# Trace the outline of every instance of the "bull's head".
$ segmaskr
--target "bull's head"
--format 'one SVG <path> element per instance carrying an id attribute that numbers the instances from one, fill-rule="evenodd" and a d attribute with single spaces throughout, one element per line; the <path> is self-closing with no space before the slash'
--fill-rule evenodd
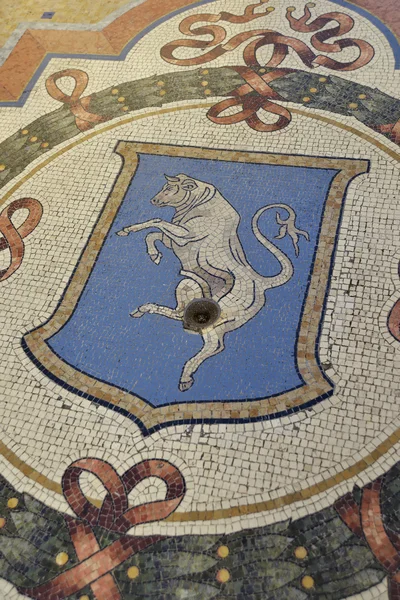
<path id="1" fill-rule="evenodd" d="M 160 191 L 152 198 L 151 203 L 157 206 L 170 206 L 176 209 L 182 209 L 186 207 L 192 207 L 198 203 L 206 201 L 212 197 L 215 192 L 215 188 L 210 184 L 201 181 L 184 174 L 180 174 L 176 176 L 169 176 L 165 175 L 166 183 Z"/>

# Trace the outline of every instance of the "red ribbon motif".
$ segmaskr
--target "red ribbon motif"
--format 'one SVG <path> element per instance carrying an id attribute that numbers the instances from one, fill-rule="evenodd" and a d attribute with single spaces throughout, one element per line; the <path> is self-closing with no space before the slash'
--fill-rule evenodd
<path id="1" fill-rule="evenodd" d="M 81 98 L 88 84 L 89 78 L 86 72 L 76 69 L 65 69 L 51 75 L 46 81 L 46 87 L 47 91 L 52 98 L 69 106 L 71 111 L 75 117 L 75 122 L 78 128 L 82 132 L 92 128 L 97 124 L 108 120 L 108 118 L 88 111 L 91 99 L 91 95 Z M 71 77 L 75 83 L 75 87 L 70 95 L 65 94 L 57 85 L 57 81 L 64 77 Z"/>
<path id="2" fill-rule="evenodd" d="M 210 35 L 212 40 L 179 39 L 168 43 L 161 49 L 161 57 L 167 62 L 182 66 L 190 66 L 208 63 L 233 50 L 245 42 L 249 42 L 242 53 L 246 67 L 234 68 L 245 79 L 246 84 L 230 92 L 228 100 L 223 100 L 210 109 L 207 116 L 215 123 L 224 124 L 232 124 L 244 121 L 253 129 L 266 132 L 281 129 L 287 126 L 291 119 L 290 111 L 270 100 L 284 100 L 267 83 L 294 71 L 290 69 L 275 69 L 283 62 L 291 48 L 308 68 L 313 68 L 318 65 L 338 71 L 351 71 L 368 64 L 374 55 L 374 48 L 363 40 L 349 38 L 326 44 L 327 39 L 348 33 L 354 26 L 353 18 L 343 13 L 331 12 L 320 16 L 310 23 L 306 23 L 312 15 L 307 4 L 304 10 L 304 15 L 297 19 L 292 16 L 293 9 L 287 9 L 286 17 L 292 29 L 303 33 L 316 32 L 311 39 L 311 45 L 317 50 L 329 53 L 339 52 L 348 47 L 357 47 L 359 51 L 358 57 L 351 61 L 342 63 L 329 57 L 315 54 L 309 46 L 300 40 L 266 29 L 257 29 L 237 34 L 225 42 L 227 33 L 224 27 L 214 24 L 220 21 L 232 23 L 245 23 L 266 16 L 268 8 L 264 12 L 256 13 L 255 9 L 269 1 L 262 0 L 257 4 L 250 4 L 242 16 L 224 12 L 215 15 L 207 13 L 186 17 L 179 25 L 180 32 L 188 36 Z M 208 51 L 198 56 L 189 58 L 176 58 L 175 51 L 179 48 L 196 48 Z M 272 56 L 265 65 L 261 65 L 257 58 L 257 51 L 263 47 L 272 45 Z M 270 124 L 261 120 L 257 114 L 260 109 L 278 116 L 277 122 Z M 220 117 L 224 111 L 235 106 L 243 107 L 241 111 Z M 253 71 L 261 68 L 274 69 L 262 76 Z M 332 21 L 337 22 L 336 26 L 326 30 L 319 31 Z M 197 22 L 213 23 L 212 25 L 193 27 Z"/>
<path id="3" fill-rule="evenodd" d="M 220 101 L 209 110 L 207 114 L 208 118 L 212 121 L 219 124 L 231 124 L 245 121 L 249 127 L 255 130 L 267 132 L 277 130 L 286 126 L 291 121 L 291 114 L 287 109 L 269 100 L 270 99 L 283 99 L 267 84 L 271 81 L 293 71 L 289 69 L 277 69 L 262 76 L 259 75 L 249 68 L 243 67 L 233 67 L 245 80 L 248 84 L 239 87 L 231 93 L 232 97 L 228 99 Z M 270 124 L 264 123 L 257 115 L 258 109 L 262 109 L 278 116 L 277 122 Z M 220 116 L 223 111 L 234 106 L 242 106 L 242 110 L 232 115 L 224 116 Z M 253 91 L 257 92 L 257 96 L 252 94 Z"/>
<path id="4" fill-rule="evenodd" d="M 400 298 L 394 305 L 391 310 L 388 317 L 388 328 L 390 332 L 395 339 L 400 342 Z M 398 272 L 400 277 L 400 262 L 399 264 Z"/>
<path id="5" fill-rule="evenodd" d="M 24 198 L 11 202 L 0 214 L 0 233 L 4 236 L 0 240 L 0 252 L 8 248 L 10 253 L 10 263 L 8 267 L 0 270 L 0 282 L 9 278 L 20 266 L 22 262 L 24 254 L 24 244 L 23 239 L 29 235 L 37 226 L 43 214 L 43 209 L 41 203 L 32 198 Z M 13 224 L 11 219 L 14 214 L 21 209 L 26 209 L 29 211 L 27 216 L 23 223 L 17 228 Z"/>
<path id="6" fill-rule="evenodd" d="M 98 600 L 121 600 L 121 595 L 111 571 L 139 551 L 164 538 L 158 535 L 139 537 L 123 535 L 101 551 L 92 527 L 97 526 L 123 534 L 136 525 L 164 519 L 177 509 L 185 494 L 185 482 L 179 470 L 167 461 L 155 460 L 146 460 L 130 468 L 120 477 L 113 467 L 102 460 L 86 458 L 76 461 L 65 471 L 62 481 L 63 493 L 69 505 L 80 519 L 64 515 L 79 562 L 43 585 L 33 588 L 19 588 L 20 592 L 38 600 L 61 600 L 90 585 L 94 597 Z M 166 482 L 167 490 L 165 500 L 152 502 L 128 508 L 128 495 L 138 483 L 150 477 L 156 477 Z M 99 478 L 107 492 L 100 509 L 93 505 L 84 495 L 78 483 L 82 472 L 93 474 Z"/>
<path id="7" fill-rule="evenodd" d="M 349 33 L 353 29 L 354 21 L 349 15 L 343 13 L 335 12 L 326 13 L 318 17 L 310 23 L 306 23 L 311 17 L 311 13 L 308 7 L 312 5 L 306 5 L 304 9 L 304 15 L 297 19 L 292 16 L 292 10 L 287 9 L 286 16 L 290 24 L 292 30 L 303 33 L 318 32 L 310 38 L 311 44 L 316 50 L 329 53 L 339 53 L 344 49 L 350 47 L 357 47 L 359 50 L 359 56 L 354 60 L 346 63 L 342 63 L 326 56 L 315 56 L 312 60 L 313 65 L 318 65 L 335 70 L 344 71 L 352 71 L 364 66 L 370 62 L 374 55 L 374 49 L 367 41 L 351 38 L 337 41 L 333 43 L 326 43 L 326 40 Z M 329 29 L 319 31 L 332 21 L 336 21 L 338 25 Z"/>
<path id="8" fill-rule="evenodd" d="M 400 535 L 386 530 L 382 516 L 380 502 L 382 485 L 384 477 L 383 476 L 363 488 L 360 508 L 350 492 L 335 502 L 335 508 L 341 518 L 353 533 L 366 540 L 375 558 L 388 573 L 389 600 L 400 600 Z"/>
<path id="9" fill-rule="evenodd" d="M 371 126 L 371 127 L 380 133 L 388 136 L 395 144 L 400 145 L 400 120 L 396 121 L 397 122 L 387 124 Z"/>

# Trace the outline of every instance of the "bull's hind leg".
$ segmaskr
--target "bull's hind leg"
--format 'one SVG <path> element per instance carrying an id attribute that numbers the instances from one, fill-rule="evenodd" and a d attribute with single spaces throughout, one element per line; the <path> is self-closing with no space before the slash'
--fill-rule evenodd
<path id="1" fill-rule="evenodd" d="M 186 305 L 192 300 L 203 296 L 200 285 L 191 279 L 183 279 L 178 285 L 175 293 L 176 295 L 177 305 L 175 309 L 160 305 L 151 303 L 145 304 L 139 307 L 129 315 L 135 318 L 139 318 L 147 313 L 160 315 L 175 320 L 182 320 Z"/>
<path id="2" fill-rule="evenodd" d="M 185 364 L 182 373 L 179 384 L 179 389 L 183 392 L 189 389 L 193 385 L 194 381 L 193 375 L 204 361 L 213 356 L 223 351 L 224 349 L 224 340 L 225 330 L 217 327 L 217 328 L 211 330 L 203 333 L 203 346 L 201 350 Z"/>

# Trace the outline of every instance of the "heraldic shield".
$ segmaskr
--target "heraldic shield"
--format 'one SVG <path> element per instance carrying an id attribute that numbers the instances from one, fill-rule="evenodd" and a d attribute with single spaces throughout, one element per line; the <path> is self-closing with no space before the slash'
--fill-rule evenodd
<path id="1" fill-rule="evenodd" d="M 137 422 L 145 434 L 168 425 L 181 423 L 254 421 L 286 415 L 311 406 L 333 394 L 334 386 L 318 359 L 319 341 L 347 187 L 353 178 L 368 171 L 369 161 L 210 149 L 119 141 L 116 150 L 123 162 L 119 175 L 53 316 L 44 324 L 25 335 L 22 342 L 27 353 L 52 378 L 75 393 L 129 416 Z M 211 298 L 220 307 L 216 321 L 195 331 L 184 326 L 185 309 L 193 300 Z"/>

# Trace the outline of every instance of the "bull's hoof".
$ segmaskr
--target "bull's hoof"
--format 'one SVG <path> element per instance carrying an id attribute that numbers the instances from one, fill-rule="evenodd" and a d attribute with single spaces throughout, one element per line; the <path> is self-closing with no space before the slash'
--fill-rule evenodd
<path id="1" fill-rule="evenodd" d="M 179 390 L 182 392 L 184 392 L 191 388 L 194 382 L 194 380 L 195 379 L 191 378 L 190 379 L 186 381 L 182 381 L 182 379 L 179 383 Z"/>
<path id="2" fill-rule="evenodd" d="M 121 236 L 128 236 L 129 234 L 129 232 L 128 232 L 123 229 L 121 230 L 117 232 L 116 231 L 116 235 Z"/>
<path id="3" fill-rule="evenodd" d="M 150 303 L 139 306 L 134 312 L 130 313 L 130 317 L 138 318 L 142 317 L 144 314 L 149 313 L 154 313 L 157 307 L 156 305 Z"/>
<path id="4" fill-rule="evenodd" d="M 159 264 L 163 256 L 161 252 L 157 253 L 159 254 L 149 254 L 151 261 L 157 265 Z"/>

